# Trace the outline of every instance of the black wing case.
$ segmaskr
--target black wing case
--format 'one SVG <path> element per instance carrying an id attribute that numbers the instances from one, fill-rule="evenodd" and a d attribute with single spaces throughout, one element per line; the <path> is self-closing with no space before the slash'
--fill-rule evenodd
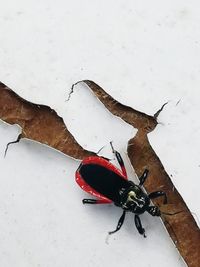
<path id="1" fill-rule="evenodd" d="M 111 200 L 116 204 L 120 204 L 120 199 L 121 197 L 119 192 L 123 189 L 125 189 L 125 190 L 130 187 L 130 183 L 122 177 L 114 172 L 102 166 L 95 164 L 86 164 L 81 166 L 82 167 L 78 170 L 83 180 L 92 188 L 104 196 Z"/>

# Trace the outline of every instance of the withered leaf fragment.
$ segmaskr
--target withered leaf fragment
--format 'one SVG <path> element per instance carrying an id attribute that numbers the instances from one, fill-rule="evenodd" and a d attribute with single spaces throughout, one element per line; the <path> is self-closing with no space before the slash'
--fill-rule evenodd
<path id="1" fill-rule="evenodd" d="M 167 205 L 162 205 L 162 201 L 158 200 L 153 201 L 155 204 L 159 205 L 161 210 L 167 213 L 174 213 L 174 216 L 163 215 L 162 219 L 171 237 L 183 258 L 189 267 L 200 267 L 200 232 L 196 223 L 184 201 L 174 186 L 169 176 L 166 172 L 160 160 L 155 153 L 148 140 L 147 134 L 155 129 L 157 122 L 157 118 L 162 109 L 162 107 L 153 117 L 133 109 L 118 102 L 105 92 L 102 88 L 92 81 L 86 80 L 80 81 L 86 84 L 109 111 L 115 115 L 120 117 L 129 124 L 138 129 L 137 135 L 128 141 L 128 155 L 133 166 L 138 176 L 140 176 L 146 167 L 150 172 L 149 177 L 145 183 L 145 188 L 147 192 L 162 190 L 166 192 L 169 200 Z M 4 84 L 0 83 L 0 118 L 5 121 L 11 124 L 19 124 L 22 129 L 22 136 L 48 145 L 74 158 L 81 159 L 94 153 L 83 149 L 76 141 L 67 128 L 63 121 L 54 110 L 46 106 L 33 104 L 21 98 Z M 71 93 L 73 93 L 75 84 L 73 85 Z"/>
<path id="2" fill-rule="evenodd" d="M 186 204 L 172 182 L 169 176 L 166 172 L 160 160 L 154 151 L 149 142 L 147 134 L 155 129 L 157 122 L 157 118 L 166 103 L 156 112 L 154 116 L 150 116 L 118 102 L 109 95 L 98 85 L 94 82 L 89 80 L 84 80 L 79 82 L 85 83 L 96 96 L 112 114 L 120 117 L 129 124 L 138 129 L 136 136 L 130 140 L 129 139 L 127 153 L 134 168 L 139 178 L 145 169 L 149 169 L 149 176 L 144 185 L 145 188 L 148 193 L 159 190 L 166 191 L 168 198 L 168 205 L 163 205 L 162 199 L 153 200 L 154 204 L 159 205 L 161 210 L 166 213 L 174 213 L 174 215 L 162 215 L 162 219 L 168 231 L 168 232 L 183 258 L 189 267 L 200 267 L 200 231 L 191 213 Z"/>
<path id="3" fill-rule="evenodd" d="M 19 96 L 12 90 L 2 83 L 0 83 L 0 119 L 10 124 L 18 124 L 22 129 L 21 138 L 26 138 L 37 141 L 44 144 L 48 145 L 74 158 L 81 159 L 94 153 L 83 149 L 76 141 L 72 135 L 68 130 L 62 118 L 58 116 L 58 114 L 48 106 L 34 104 L 25 100 Z"/>

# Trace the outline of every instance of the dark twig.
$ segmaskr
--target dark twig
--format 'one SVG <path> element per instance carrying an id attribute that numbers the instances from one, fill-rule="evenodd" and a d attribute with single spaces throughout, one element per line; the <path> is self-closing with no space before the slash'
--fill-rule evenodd
<path id="1" fill-rule="evenodd" d="M 169 103 L 167 102 L 165 103 L 164 103 L 160 109 L 155 113 L 153 117 L 156 119 L 157 119 L 159 115 L 165 106 L 166 105 Z"/>
<path id="2" fill-rule="evenodd" d="M 7 151 L 10 144 L 14 144 L 19 142 L 21 140 L 22 136 L 22 134 L 20 133 L 15 141 L 9 142 L 6 146 L 6 148 L 4 154 L 4 159 L 6 157 Z"/>

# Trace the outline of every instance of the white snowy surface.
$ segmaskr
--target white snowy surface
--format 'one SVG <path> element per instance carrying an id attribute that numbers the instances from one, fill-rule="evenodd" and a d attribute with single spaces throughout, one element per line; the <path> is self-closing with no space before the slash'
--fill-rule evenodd
<path id="1" fill-rule="evenodd" d="M 147 238 L 145 239 L 137 233 L 134 223 L 134 218 L 132 214 L 128 214 L 121 230 L 108 238 L 108 231 L 114 230 L 122 211 L 113 205 L 82 205 L 81 200 L 87 196 L 75 183 L 74 174 L 79 162 L 69 158 L 54 150 L 43 145 L 25 140 L 9 148 L 8 153 L 4 160 L 3 156 L 5 147 L 8 141 L 13 140 L 18 133 L 19 128 L 0 122 L 0 136 L 1 140 L 0 155 L 1 176 L 0 181 L 0 248 L 0 265 L 6 267 L 15 266 L 19 267 L 40 266 L 48 267 L 81 266 L 85 267 L 102 266 L 132 266 L 137 263 L 140 267 L 155 266 L 173 267 L 185 266 L 170 239 L 159 218 L 154 218 L 147 214 L 141 216 L 142 222 L 146 230 Z M 133 172 L 127 164 L 129 175 L 133 176 Z"/>
<path id="2" fill-rule="evenodd" d="M 200 6 L 199 1 L 176 0 L 172 1 L 111 0 L 107 1 L 88 0 L 82 1 L 51 0 L 35 1 L 31 0 L 1 1 L 0 20 L 0 81 L 9 86 L 21 96 L 30 101 L 51 106 L 65 121 L 68 127 L 79 143 L 86 148 L 95 151 L 106 145 L 105 154 L 109 151 L 108 142 L 113 140 L 116 148 L 123 154 L 131 179 L 134 173 L 130 167 L 125 154 L 127 140 L 135 134 L 136 130 L 111 114 L 93 96 L 84 86 L 78 85 L 69 102 L 66 102 L 72 84 L 79 80 L 86 79 L 94 80 L 116 99 L 125 104 L 149 114 L 154 114 L 166 101 L 170 101 L 159 117 L 160 124 L 149 136 L 152 145 L 191 211 L 200 217 L 199 171 L 200 167 L 199 153 L 200 149 L 199 93 L 200 77 Z M 147 239 L 142 238 L 136 231 L 132 215 L 128 216 L 121 231 L 106 241 L 108 231 L 114 229 L 121 214 L 121 210 L 111 205 L 105 206 L 83 206 L 80 200 L 87 195 L 79 189 L 74 181 L 74 173 L 79 163 L 45 146 L 25 140 L 9 148 L 7 158 L 3 158 L 6 143 L 15 139 L 20 129 L 0 122 L 0 164 L 1 168 L 0 189 L 0 265 L 5 267 L 10 266 L 58 267 L 71 266 L 131 266 L 184 266 L 159 219 L 146 214 L 141 217 L 147 232 Z"/>

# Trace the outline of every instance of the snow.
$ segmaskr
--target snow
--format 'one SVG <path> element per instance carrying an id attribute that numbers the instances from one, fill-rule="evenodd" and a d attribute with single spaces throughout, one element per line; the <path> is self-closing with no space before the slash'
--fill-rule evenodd
<path id="1" fill-rule="evenodd" d="M 109 154 L 109 142 L 113 140 L 115 146 L 126 160 L 126 165 L 131 178 L 135 175 L 130 166 L 125 153 L 127 140 L 135 134 L 136 130 L 111 114 L 94 97 L 85 86 L 77 85 L 70 101 L 66 101 L 72 84 L 83 79 L 92 79 L 119 101 L 134 108 L 153 115 L 165 102 L 169 101 L 159 117 L 160 124 L 149 136 L 152 145 L 191 211 L 196 214 L 195 218 L 200 217 L 199 205 L 200 201 L 198 172 L 200 164 L 199 157 L 200 143 L 199 139 L 200 123 L 198 117 L 200 113 L 199 100 L 200 43 L 199 22 L 200 3 L 196 0 L 189 1 L 184 0 L 162 1 L 112 0 L 108 1 L 52 0 L 44 1 L 22 0 L 14 1 L 8 0 L 1 3 L 0 30 L 0 80 L 26 99 L 36 103 L 48 105 L 55 109 L 65 121 L 68 127 L 79 143 L 86 148 L 95 151 L 99 150 L 102 146 L 106 146 L 102 153 Z M 25 140 L 9 148 L 7 158 L 3 158 L 6 143 L 15 139 L 19 132 L 19 127 L 9 125 L 0 122 L 0 160 L 1 164 L 0 209 L 1 216 L 0 225 L 1 266 L 80 266 L 128 266 L 136 265 L 143 266 L 184 266 L 160 221 L 146 214 L 141 218 L 147 232 L 147 239 L 143 239 L 136 231 L 131 214 L 127 218 L 121 231 L 107 240 L 107 232 L 114 229 L 121 214 L 120 209 L 111 205 L 105 206 L 82 206 L 81 200 L 85 195 L 74 182 L 74 174 L 79 162 L 43 145 Z"/>
<path id="2" fill-rule="evenodd" d="M 6 267 L 13 266 L 25 267 L 30 266 L 81 266 L 107 266 L 131 266 L 139 263 L 141 267 L 152 266 L 184 266 L 182 261 L 163 226 L 159 218 L 154 218 L 147 214 L 141 216 L 143 224 L 146 229 L 147 239 L 139 235 L 135 227 L 132 213 L 128 215 L 120 232 L 108 238 L 108 231 L 114 230 L 121 215 L 121 210 L 113 205 L 107 205 L 91 206 L 83 205 L 81 200 L 87 196 L 77 185 L 74 180 L 74 173 L 80 163 L 44 145 L 24 140 L 9 148 L 7 156 L 3 158 L 4 149 L 8 141 L 14 139 L 19 129 L 15 126 L 10 126 L 1 122 L 0 129 L 1 147 L 0 154 L 1 174 L 0 229 L 1 265 Z M 129 175 L 134 175 L 132 169 L 127 165 Z"/>

